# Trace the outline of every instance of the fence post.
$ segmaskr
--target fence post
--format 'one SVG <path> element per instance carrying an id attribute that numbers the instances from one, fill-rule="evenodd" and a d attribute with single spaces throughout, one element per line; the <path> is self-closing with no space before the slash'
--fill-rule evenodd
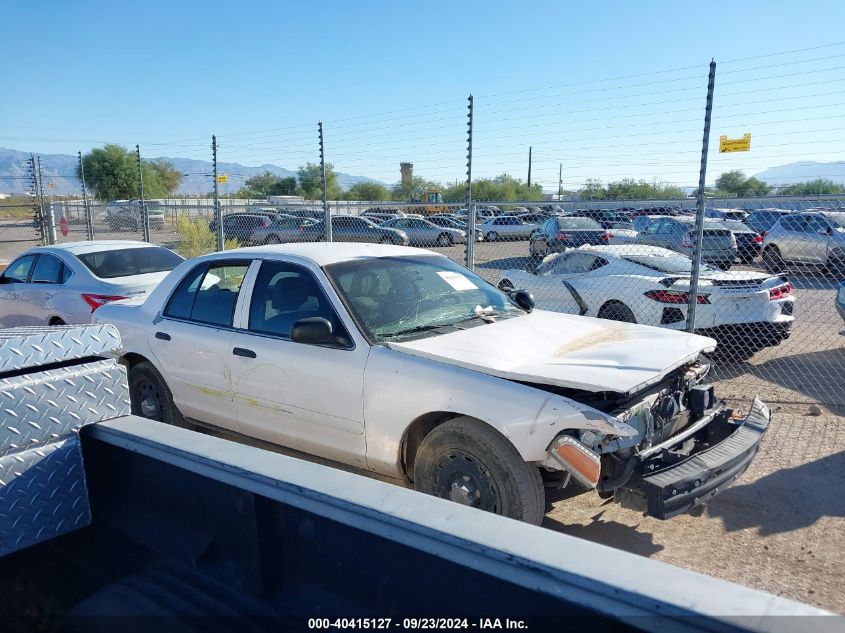
<path id="1" fill-rule="evenodd" d="M 84 165 L 81 152 L 80 150 L 78 154 L 81 184 L 85 214 L 86 230 L 86 237 L 89 241 L 94 239 L 93 219 L 91 215 L 91 211 L 87 193 L 84 170 Z"/>
<path id="2" fill-rule="evenodd" d="M 225 246 L 223 230 L 222 211 L 219 200 L 219 191 L 216 135 L 212 135 L 213 182 L 214 210 L 215 223 L 216 245 L 216 251 L 223 251 Z"/>
<path id="3" fill-rule="evenodd" d="M 56 232 L 54 212 L 52 202 L 46 206 L 46 242 L 49 246 L 55 244 L 57 240 L 56 236 Z M 40 154 L 37 158 L 38 183 L 40 195 L 42 212 L 42 217 L 45 217 L 44 206 L 44 201 L 43 180 L 40 157 Z"/>
<path id="4" fill-rule="evenodd" d="M 43 210 L 39 193 L 37 168 L 36 167 L 35 155 L 31 153 L 31 157 L 27 161 L 30 179 L 31 197 L 33 212 L 33 226 L 37 228 L 41 245 L 45 244 L 45 234 Z"/>
<path id="5" fill-rule="evenodd" d="M 687 331 L 691 333 L 695 332 L 695 321 L 703 239 L 703 228 L 705 209 L 705 186 L 711 119 L 716 66 L 715 60 L 711 60 L 709 74 L 704 126 L 699 183 L 697 195 L 697 207 L 695 227 L 695 240 L 691 274 L 691 279 L 687 318 Z"/>
<path id="6" fill-rule="evenodd" d="M 136 158 L 139 181 L 139 188 L 138 188 L 140 200 L 142 221 L 142 239 L 146 242 L 150 242 L 150 233 L 149 220 L 144 195 L 142 169 L 142 164 L 139 145 L 136 143 Z"/>
<path id="7" fill-rule="evenodd" d="M 475 261 L 476 227 L 475 221 L 476 217 L 476 210 L 472 198 L 472 152 L 473 130 L 473 117 L 474 113 L 473 96 L 469 94 L 468 101 L 468 108 L 467 169 L 467 227 L 466 250 L 466 267 L 471 270 L 474 270 Z"/>
<path id="8" fill-rule="evenodd" d="M 327 182 L 325 165 L 324 144 L 324 139 L 322 122 L 318 122 L 320 163 L 322 187 L 322 201 L 324 214 L 325 232 L 325 239 L 328 243 L 333 241 L 331 216 L 327 200 Z"/>

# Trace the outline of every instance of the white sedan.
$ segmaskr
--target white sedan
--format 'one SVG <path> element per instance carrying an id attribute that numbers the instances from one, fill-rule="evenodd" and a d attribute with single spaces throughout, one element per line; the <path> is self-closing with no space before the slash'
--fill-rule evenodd
<path id="1" fill-rule="evenodd" d="M 145 417 L 173 424 L 200 422 L 349 465 L 412 481 L 417 490 L 536 524 L 544 517 L 544 484 L 564 486 L 571 477 L 609 497 L 617 489 L 653 516 L 666 518 L 700 505 L 735 479 L 751 463 L 771 415 L 756 399 L 746 424 L 735 420 L 703 380 L 709 368 L 698 355 L 716 347 L 713 339 L 649 327 L 535 310 L 527 294 L 506 295 L 477 275 L 441 255 L 421 249 L 354 243 L 302 243 L 231 250 L 184 262 L 147 297 L 111 303 L 96 311 L 95 321 L 115 323 L 123 341 L 122 361 L 128 368 L 132 411 Z M 672 462 L 674 447 L 682 445 L 687 459 Z M 715 444 L 723 449 L 705 458 Z"/>
<path id="2" fill-rule="evenodd" d="M 663 248 L 641 245 L 609 245 L 605 246 L 586 246 L 548 257 L 533 271 L 509 270 L 502 275 L 498 288 L 508 292 L 518 288 L 532 292 L 539 307 L 557 311 L 681 330 L 685 329 L 690 288 L 691 258 Z M 786 277 L 753 272 L 723 271 L 702 264 L 696 311 L 696 332 L 717 339 L 721 351 L 736 359 L 746 358 L 760 349 L 778 344 L 790 335 L 794 319 L 794 302 L 793 287 Z"/>
<path id="3" fill-rule="evenodd" d="M 184 258 L 169 250 L 149 243 L 134 241 L 108 241 L 102 240 L 70 243 L 30 249 L 12 261 L 0 276 L 0 327 L 77 324 L 89 323 L 93 312 L 105 303 L 130 297 L 147 295 Z"/>

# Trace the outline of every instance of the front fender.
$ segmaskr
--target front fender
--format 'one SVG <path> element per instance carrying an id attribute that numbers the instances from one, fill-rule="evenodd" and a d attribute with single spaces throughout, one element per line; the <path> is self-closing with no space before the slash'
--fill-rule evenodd
<path id="1" fill-rule="evenodd" d="M 401 442 L 412 421 L 427 413 L 442 412 L 472 417 L 490 425 L 511 441 L 526 462 L 543 462 L 547 459 L 546 451 L 552 440 L 562 431 L 573 429 L 588 429 L 623 437 L 633 436 L 637 432 L 634 428 L 590 407 L 540 389 L 436 361 L 415 356 L 382 346 L 374 346 L 369 354 L 364 377 L 364 409 L 368 468 L 392 476 L 401 475 L 400 456 Z"/>

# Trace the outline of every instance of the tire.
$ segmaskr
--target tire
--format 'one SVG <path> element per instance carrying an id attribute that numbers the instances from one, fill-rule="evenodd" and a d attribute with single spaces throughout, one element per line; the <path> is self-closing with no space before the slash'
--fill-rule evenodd
<path id="1" fill-rule="evenodd" d="M 419 491 L 536 525 L 542 521 L 545 508 L 545 494 L 543 481 L 538 468 L 524 462 L 515 447 L 494 429 L 479 421 L 468 417 L 458 417 L 443 423 L 426 436 L 419 448 L 414 463 L 415 488 Z"/>
<path id="2" fill-rule="evenodd" d="M 436 245 L 440 247 L 447 247 L 452 246 L 453 241 L 451 235 L 446 233 L 443 233 L 438 236 L 436 241 Z"/>
<path id="3" fill-rule="evenodd" d="M 59 317 L 53 317 L 49 322 L 48 326 L 62 326 L 67 325 L 65 321 Z"/>
<path id="4" fill-rule="evenodd" d="M 276 235 L 274 234 L 270 234 L 266 239 L 264 243 L 267 245 L 277 245 L 282 243 L 280 238 Z"/>
<path id="5" fill-rule="evenodd" d="M 172 395 L 162 376 L 150 362 L 144 361 L 130 368 L 128 375 L 131 408 L 131 412 L 135 415 L 180 427 L 189 428 L 189 426 L 173 402 Z"/>
<path id="6" fill-rule="evenodd" d="M 379 244 L 393 244 L 394 242 L 390 237 L 384 236 L 379 239 Z"/>
<path id="7" fill-rule="evenodd" d="M 598 318 L 630 323 L 637 323 L 636 319 L 632 311 L 625 304 L 618 302 L 609 302 L 602 306 L 597 314 Z"/>
<path id="8" fill-rule="evenodd" d="M 532 257 L 538 257 L 543 258 L 548 255 L 548 243 L 546 239 L 540 239 L 538 240 L 529 242 L 529 252 Z"/>
<path id="9" fill-rule="evenodd" d="M 491 231 L 485 235 L 485 240 L 488 241 L 492 242 L 497 240 L 498 238 L 498 233 L 494 231 Z"/>
<path id="10" fill-rule="evenodd" d="M 767 272 L 774 273 L 778 273 L 784 271 L 784 263 L 778 248 L 774 246 L 769 246 L 764 251 L 762 255 L 762 261 Z"/>
<path id="11" fill-rule="evenodd" d="M 826 265 L 827 270 L 838 279 L 845 277 L 845 253 L 836 253 L 836 252 L 829 255 Z"/>

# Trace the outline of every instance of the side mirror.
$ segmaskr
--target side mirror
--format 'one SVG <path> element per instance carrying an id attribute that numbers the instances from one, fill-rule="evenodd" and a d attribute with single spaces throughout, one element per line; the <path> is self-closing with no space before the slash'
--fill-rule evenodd
<path id="1" fill-rule="evenodd" d="M 514 302 L 521 308 L 530 313 L 534 309 L 535 303 L 533 295 L 525 289 L 521 289 L 515 291 L 512 295 Z"/>
<path id="2" fill-rule="evenodd" d="M 331 342 L 332 334 L 332 325 L 328 320 L 322 317 L 309 317 L 295 322 L 291 331 L 291 340 L 295 342 L 307 344 L 322 344 Z"/>
<path id="3" fill-rule="evenodd" d="M 10 283 L 10 279 L 4 276 L 0 276 L 0 285 L 6 284 Z"/>

